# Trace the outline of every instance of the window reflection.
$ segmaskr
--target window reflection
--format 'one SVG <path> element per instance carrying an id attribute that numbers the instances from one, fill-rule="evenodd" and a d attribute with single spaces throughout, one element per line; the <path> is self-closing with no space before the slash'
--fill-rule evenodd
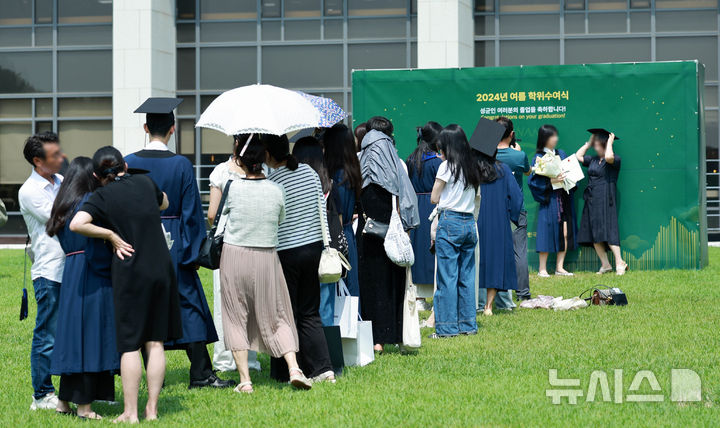
<path id="1" fill-rule="evenodd" d="M 348 15 L 353 16 L 371 16 L 394 15 L 403 15 L 407 14 L 407 2 L 404 0 L 348 0 Z"/>
<path id="2" fill-rule="evenodd" d="M 201 11 L 201 20 L 217 20 L 240 19 L 257 19 L 257 7 L 256 0 L 203 0 L 200 5 Z"/>
<path id="3" fill-rule="evenodd" d="M 3 1 L 0 7 L 0 25 L 27 25 L 32 24 L 32 0 L 14 0 L 12 1 Z"/>
<path id="4" fill-rule="evenodd" d="M 58 23 L 112 23 L 112 0 L 76 0 L 74 1 L 58 1 Z"/>
<path id="5" fill-rule="evenodd" d="M 321 0 L 284 0 L 284 16 L 292 18 L 311 17 L 317 17 L 321 15 Z"/>
<path id="6" fill-rule="evenodd" d="M 103 92 L 112 90 L 112 52 L 109 50 L 101 51 L 61 51 L 57 53 L 58 83 L 58 92 Z"/>
<path id="7" fill-rule="evenodd" d="M 19 93 L 48 92 L 52 90 L 52 57 L 50 52 L 14 52 L 10 53 L 0 53 L 0 93 Z"/>

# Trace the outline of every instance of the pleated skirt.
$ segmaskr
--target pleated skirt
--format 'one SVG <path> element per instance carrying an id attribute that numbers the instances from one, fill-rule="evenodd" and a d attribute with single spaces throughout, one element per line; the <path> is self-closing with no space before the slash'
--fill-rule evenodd
<path id="1" fill-rule="evenodd" d="M 251 350 L 269 353 L 273 357 L 279 358 L 289 352 L 297 352 L 299 348 L 297 331 L 295 325 L 291 302 L 279 258 L 274 248 L 253 248 L 224 244 L 220 264 L 223 333 L 226 349 L 236 351 Z"/>

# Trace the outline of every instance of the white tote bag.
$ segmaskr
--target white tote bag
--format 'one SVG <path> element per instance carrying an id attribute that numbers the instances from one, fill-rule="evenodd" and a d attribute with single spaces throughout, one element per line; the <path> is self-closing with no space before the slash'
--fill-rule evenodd
<path id="1" fill-rule="evenodd" d="M 318 275 L 320 283 L 335 283 L 339 281 L 342 276 L 343 271 L 343 267 L 347 270 L 352 269 L 344 255 L 335 249 L 330 247 L 330 243 L 328 235 L 328 229 L 323 201 L 323 194 L 318 197 L 318 207 L 321 223 L 321 229 L 323 244 L 323 248 L 318 269 Z"/>
<path id="2" fill-rule="evenodd" d="M 397 197 L 393 195 L 392 202 L 392 212 L 387 233 L 384 240 L 384 249 L 389 259 L 394 263 L 403 267 L 408 267 L 414 265 L 414 254 L 409 235 L 404 230 L 400 216 L 397 211 L 396 202 Z"/>
<path id="3" fill-rule="evenodd" d="M 342 338 L 342 344 L 345 366 L 364 366 L 375 360 L 374 347 L 374 342 L 372 330 L 372 321 L 358 321 L 357 338 Z"/>
<path id="4" fill-rule="evenodd" d="M 340 336 L 343 338 L 356 338 L 358 326 L 358 315 L 359 297 L 351 296 L 344 281 L 341 278 L 336 285 L 336 291 L 334 311 L 334 320 L 333 324 L 340 327 Z"/>
<path id="5" fill-rule="evenodd" d="M 421 345 L 421 335 L 420 331 L 418 310 L 416 302 L 417 296 L 416 287 L 413 283 L 411 269 L 407 267 L 405 293 L 403 303 L 403 345 L 410 348 L 419 348 Z"/>

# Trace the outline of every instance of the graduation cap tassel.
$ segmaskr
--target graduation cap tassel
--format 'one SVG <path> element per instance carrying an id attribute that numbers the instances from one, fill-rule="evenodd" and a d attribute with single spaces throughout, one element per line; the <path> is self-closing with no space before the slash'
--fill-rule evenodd
<path id="1" fill-rule="evenodd" d="M 28 317 L 28 298 L 26 286 L 27 268 L 27 257 L 28 259 L 27 250 L 30 240 L 29 235 L 26 240 L 24 259 L 23 282 L 23 291 L 22 295 L 20 313 L 19 320 L 22 321 Z"/>

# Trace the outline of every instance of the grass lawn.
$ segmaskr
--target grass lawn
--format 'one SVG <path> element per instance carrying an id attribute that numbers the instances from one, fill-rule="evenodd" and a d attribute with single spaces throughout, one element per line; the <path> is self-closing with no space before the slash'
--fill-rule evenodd
<path id="1" fill-rule="evenodd" d="M 388 351 L 368 367 L 347 369 L 336 385 L 320 385 L 305 393 L 269 380 L 267 355 L 261 357 L 264 372 L 254 375 L 255 395 L 242 397 L 229 391 L 187 390 L 189 364 L 183 351 L 168 352 L 166 387 L 160 397 L 160 421 L 153 426 L 368 426 L 720 426 L 720 334 L 720 249 L 710 248 L 711 266 L 702 271 L 629 272 L 626 276 L 604 275 L 601 282 L 621 288 L 628 294 L 629 307 L 593 307 L 571 312 L 520 309 L 488 318 L 479 318 L 480 330 L 477 336 L 425 341 L 415 356 Z M 30 285 L 30 319 L 18 321 L 22 281 L 22 251 L 0 249 L 0 421 L 3 426 L 87 426 L 96 424 L 58 416 L 49 411 L 30 412 L 31 389 L 29 356 L 35 309 Z M 602 402 L 599 388 L 595 402 L 586 402 L 590 374 L 595 370 L 606 371 L 612 398 L 616 395 L 613 369 L 624 369 L 622 395 L 652 393 L 648 380 L 643 382 L 639 391 L 628 391 L 637 371 L 652 370 L 662 388 L 663 402 L 621 403 Z M 702 379 L 702 402 L 682 404 L 670 402 L 670 372 L 674 368 L 694 369 Z M 570 297 L 599 282 L 597 275 L 584 273 L 572 278 L 531 279 L 532 294 L 549 294 Z M 555 368 L 560 378 L 580 378 L 583 394 L 576 405 L 553 405 L 545 393 L 549 386 L 548 370 Z M 96 404 L 95 409 L 108 418 L 99 424 L 108 424 L 121 410 L 121 405 Z M 212 281 L 208 270 L 201 270 L 209 301 L 212 301 Z M 120 380 L 116 378 L 117 400 L 122 400 Z M 223 375 L 237 379 L 237 373 Z M 141 406 L 146 397 L 142 391 Z"/>

